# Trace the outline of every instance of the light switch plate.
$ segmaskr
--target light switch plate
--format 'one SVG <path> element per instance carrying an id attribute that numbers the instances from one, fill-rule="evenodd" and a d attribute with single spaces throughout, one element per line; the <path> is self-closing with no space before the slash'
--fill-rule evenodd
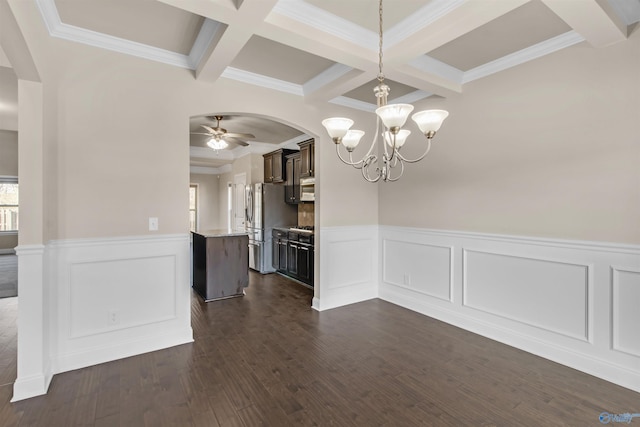
<path id="1" fill-rule="evenodd" d="M 158 223 L 158 218 L 156 217 L 150 217 L 149 220 L 149 231 L 157 231 L 159 226 Z"/>

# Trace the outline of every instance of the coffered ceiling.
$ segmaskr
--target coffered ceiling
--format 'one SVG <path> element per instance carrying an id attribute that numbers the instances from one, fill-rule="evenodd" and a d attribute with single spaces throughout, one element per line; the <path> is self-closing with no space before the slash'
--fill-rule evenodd
<path id="1" fill-rule="evenodd" d="M 378 0 L 36 0 L 51 35 L 193 70 L 195 78 L 211 81 L 221 78 L 238 80 L 307 98 L 306 102 L 331 103 L 368 111 L 374 108 L 372 89 L 378 70 Z M 640 0 L 384 0 L 384 69 L 391 91 L 390 99 L 410 102 L 431 96 L 448 97 L 462 92 L 465 84 L 578 43 L 587 43 L 596 49 L 625 40 L 640 19 Z M 264 124 L 257 118 L 232 116 L 226 124 L 229 131 L 253 133 L 257 137 L 251 144 L 270 148 L 304 139 L 300 132 L 273 122 Z M 204 116 L 191 119 L 192 131 L 209 120 Z M 192 147 L 202 147 L 202 138 L 192 138 Z"/>

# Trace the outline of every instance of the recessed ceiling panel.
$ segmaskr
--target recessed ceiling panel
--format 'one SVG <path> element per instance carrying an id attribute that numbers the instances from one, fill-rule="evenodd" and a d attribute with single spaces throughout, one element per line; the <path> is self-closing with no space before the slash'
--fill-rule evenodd
<path id="1" fill-rule="evenodd" d="M 378 84 L 378 80 L 375 79 L 363 85 L 344 94 L 344 96 L 350 98 L 361 101 L 370 103 L 375 105 L 377 101 L 374 93 L 374 89 Z M 389 86 L 390 90 L 388 100 L 392 102 L 392 100 L 416 91 L 417 89 L 385 78 L 385 83 Z"/>
<path id="2" fill-rule="evenodd" d="M 63 23 L 155 47 L 182 54 L 188 55 L 205 18 L 157 1 L 139 0 L 54 0 Z"/>
<path id="3" fill-rule="evenodd" d="M 369 30 L 373 31 L 377 33 L 379 29 L 378 0 L 305 0 L 306 2 Z M 427 4 L 430 0 L 385 0 L 383 3 L 383 29 L 386 30 L 391 28 Z"/>
<path id="4" fill-rule="evenodd" d="M 533 0 L 514 10 L 428 53 L 432 57 L 463 71 L 467 71 L 476 67 L 562 34 L 572 29 L 539 0 Z"/>
<path id="5" fill-rule="evenodd" d="M 303 84 L 336 63 L 329 60 L 267 39 L 254 35 L 243 48 L 230 65 L 232 67 L 296 84 Z"/>

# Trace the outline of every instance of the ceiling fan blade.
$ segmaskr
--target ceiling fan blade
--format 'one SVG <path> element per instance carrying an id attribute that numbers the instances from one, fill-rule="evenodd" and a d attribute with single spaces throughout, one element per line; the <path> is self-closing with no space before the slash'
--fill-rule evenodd
<path id="1" fill-rule="evenodd" d="M 225 137 L 240 138 L 249 139 L 253 139 L 257 138 L 252 134 L 248 133 L 232 133 L 230 132 L 225 134 Z"/>
<path id="2" fill-rule="evenodd" d="M 212 134 L 215 133 L 215 130 L 212 128 L 206 125 L 200 125 L 200 126 L 208 131 Z"/>
<path id="3" fill-rule="evenodd" d="M 244 146 L 249 146 L 250 144 L 245 141 L 242 140 L 234 137 L 229 137 L 229 134 L 226 134 L 224 139 L 230 142 L 233 142 L 239 145 Z"/>
<path id="4" fill-rule="evenodd" d="M 191 134 L 201 135 L 205 135 L 213 137 L 214 136 L 210 133 L 205 133 L 195 132 L 191 132 Z"/>

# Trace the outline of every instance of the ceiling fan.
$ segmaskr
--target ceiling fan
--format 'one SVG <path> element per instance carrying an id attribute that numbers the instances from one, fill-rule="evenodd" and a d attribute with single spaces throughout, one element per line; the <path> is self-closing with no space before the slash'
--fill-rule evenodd
<path id="1" fill-rule="evenodd" d="M 216 150 L 226 148 L 230 141 L 242 146 L 248 146 L 249 144 L 242 139 L 255 139 L 255 135 L 248 133 L 232 133 L 219 126 L 222 119 L 223 121 L 223 116 L 217 115 L 206 117 L 217 122 L 215 127 L 204 125 L 199 125 L 207 131 L 206 133 L 200 132 L 190 132 L 193 134 L 202 135 L 206 135 L 211 137 L 207 145 Z"/>

